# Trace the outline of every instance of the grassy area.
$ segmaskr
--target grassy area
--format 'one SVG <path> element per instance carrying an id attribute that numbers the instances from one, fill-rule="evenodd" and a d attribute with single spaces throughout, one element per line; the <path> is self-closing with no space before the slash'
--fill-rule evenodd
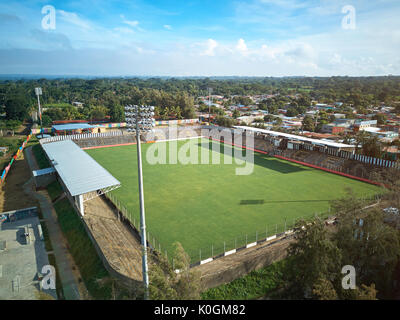
<path id="1" fill-rule="evenodd" d="M 53 202 L 55 200 L 64 192 L 60 184 L 57 180 L 55 180 L 47 186 L 47 190 L 50 197 Z"/>
<path id="2" fill-rule="evenodd" d="M 209 289 L 201 294 L 202 299 L 207 300 L 245 300 L 261 298 L 263 297 L 272 291 L 276 290 L 282 283 L 283 279 L 283 271 L 285 260 L 281 260 L 261 269 L 252 272 L 227 284 L 221 285 L 215 288 Z"/>
<path id="3" fill-rule="evenodd" d="M 49 236 L 49 234 L 48 229 L 46 224 L 43 220 L 42 222 L 40 222 L 44 238 L 46 252 L 47 250 L 48 252 L 53 250 Z"/>
<path id="4" fill-rule="evenodd" d="M 36 144 L 32 147 L 32 151 L 36 159 L 36 161 L 39 167 L 39 169 L 42 169 L 50 167 L 50 165 L 40 144 Z"/>
<path id="5" fill-rule="evenodd" d="M 0 167 L 1 173 L 11 160 L 12 156 L 16 153 L 18 149 L 22 144 L 24 140 L 24 137 L 19 136 L 15 136 L 11 137 L 12 136 L 8 137 L 0 137 L 0 147 L 8 147 L 8 151 L 4 154 L 0 152 Z"/>
<path id="6" fill-rule="evenodd" d="M 61 274 L 59 272 L 58 264 L 57 266 L 56 260 L 54 254 L 49 254 L 48 256 L 49 264 L 53 266 L 56 270 L 56 288 L 57 296 L 59 300 L 64 300 L 63 286 L 60 277 L 57 275 Z"/>
<path id="7" fill-rule="evenodd" d="M 111 296 L 110 288 L 100 286 L 96 281 L 103 278 L 108 277 L 108 273 L 98 255 L 84 227 L 83 223 L 69 202 L 67 198 L 64 199 L 56 203 L 54 207 L 57 213 L 59 223 L 62 231 L 67 239 L 70 247 L 70 251 L 79 269 L 85 284 L 91 296 L 95 299 L 109 299 Z"/>
<path id="8" fill-rule="evenodd" d="M 172 244 L 176 241 L 180 242 L 191 257 L 193 262 L 218 254 L 238 246 L 260 239 L 267 234 L 271 235 L 289 228 L 293 225 L 295 219 L 313 217 L 315 213 L 328 212 L 331 200 L 341 198 L 346 194 L 346 187 L 352 188 L 359 196 L 371 195 L 380 192 L 380 188 L 372 185 L 261 154 L 254 153 L 254 172 L 249 175 L 236 175 L 235 170 L 238 166 L 233 158 L 231 164 L 224 164 L 223 145 L 210 143 L 221 150 L 209 152 L 221 160 L 221 164 L 173 164 L 153 165 L 147 161 L 147 153 L 152 154 L 155 144 L 145 144 L 142 149 L 143 159 L 144 191 L 146 207 L 146 220 L 147 228 L 151 235 L 149 239 L 152 243 L 154 237 L 164 251 L 172 252 Z M 121 187 L 112 192 L 113 196 L 128 209 L 132 220 L 139 221 L 139 212 L 136 145 L 87 150 L 89 154 L 121 182 Z M 200 157 L 202 148 L 209 146 L 209 140 L 190 140 Z M 159 142 L 157 147 L 169 149 L 170 142 Z M 188 141 L 177 141 L 178 150 Z"/>

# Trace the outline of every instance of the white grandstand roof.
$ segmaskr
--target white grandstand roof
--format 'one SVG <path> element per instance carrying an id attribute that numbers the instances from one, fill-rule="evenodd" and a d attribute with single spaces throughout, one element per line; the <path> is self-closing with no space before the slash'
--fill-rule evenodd
<path id="1" fill-rule="evenodd" d="M 258 132 L 269 135 L 276 136 L 284 137 L 289 139 L 301 141 L 308 142 L 315 145 L 322 145 L 330 147 L 341 148 L 354 148 L 354 145 L 350 145 L 336 142 L 332 141 L 322 140 L 309 138 L 297 135 L 290 134 L 262 129 L 252 127 L 242 126 L 235 126 L 234 128 L 256 132 Z"/>
<path id="2" fill-rule="evenodd" d="M 105 169 L 101 166 L 90 156 L 71 140 L 66 140 L 41 145 L 43 148 L 55 169 L 64 183 L 71 195 L 74 196 L 79 195 L 98 190 L 120 185 L 120 182 L 116 179 Z"/>

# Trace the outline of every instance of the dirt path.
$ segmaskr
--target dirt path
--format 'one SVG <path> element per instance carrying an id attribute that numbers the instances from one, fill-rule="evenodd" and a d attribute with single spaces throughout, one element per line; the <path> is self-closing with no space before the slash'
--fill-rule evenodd
<path id="1" fill-rule="evenodd" d="M 28 147 L 24 150 L 25 156 L 31 170 L 38 170 L 39 168 L 38 164 L 37 163 L 36 159 L 33 154 L 32 150 L 32 146 L 31 146 L 29 147 Z"/>
<path id="2" fill-rule="evenodd" d="M 103 197 L 97 197 L 89 201 L 85 202 L 85 214 L 84 219 L 106 259 L 114 269 L 123 275 L 138 281 L 142 281 L 141 260 L 141 247 L 140 242 L 132 230 L 122 222 L 118 220 L 118 216 L 114 210 Z"/>

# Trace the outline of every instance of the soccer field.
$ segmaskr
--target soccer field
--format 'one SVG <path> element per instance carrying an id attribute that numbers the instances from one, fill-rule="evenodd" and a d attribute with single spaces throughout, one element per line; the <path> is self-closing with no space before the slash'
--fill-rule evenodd
<path id="1" fill-rule="evenodd" d="M 162 251 L 170 254 L 174 241 L 180 241 L 194 262 L 221 253 L 237 246 L 264 238 L 266 234 L 271 235 L 289 228 L 293 225 L 295 219 L 312 217 L 316 213 L 328 212 L 329 208 L 329 201 L 344 196 L 347 188 L 352 188 L 359 196 L 371 196 L 382 191 L 379 187 L 315 169 L 271 157 L 258 153 L 254 153 L 254 172 L 249 175 L 236 175 L 235 170 L 238 166 L 233 159 L 232 164 L 224 164 L 223 145 L 217 142 L 210 142 L 206 139 L 190 140 L 199 151 L 216 143 L 220 148 L 220 152 L 213 152 L 210 147 L 210 163 L 212 155 L 220 157 L 221 164 L 167 164 L 150 164 L 146 158 L 147 150 L 155 144 L 142 144 L 144 191 L 147 229 L 153 237 L 157 239 L 156 248 L 161 244 Z M 85 150 L 85 151 L 122 183 L 121 187 L 112 192 L 113 196 L 130 211 L 136 221 L 139 221 L 139 211 L 136 145 Z M 170 142 L 158 142 L 159 146 L 165 145 L 168 152 Z M 175 142 L 180 149 L 188 140 Z"/>

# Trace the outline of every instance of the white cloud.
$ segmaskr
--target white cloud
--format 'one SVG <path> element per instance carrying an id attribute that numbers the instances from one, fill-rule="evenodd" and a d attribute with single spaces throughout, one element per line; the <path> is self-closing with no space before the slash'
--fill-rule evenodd
<path id="1" fill-rule="evenodd" d="M 72 12 L 68 12 L 63 10 L 57 10 L 58 16 L 63 20 L 68 23 L 72 24 L 85 29 L 91 29 L 90 23 L 79 17 L 76 13 Z"/>
<path id="2" fill-rule="evenodd" d="M 210 56 L 214 56 L 215 54 L 215 49 L 217 48 L 218 44 L 218 42 L 212 39 L 208 39 L 205 44 L 206 49 L 199 54 L 201 55 Z"/>
<path id="3" fill-rule="evenodd" d="M 121 14 L 120 16 L 123 22 L 124 23 L 139 30 L 141 28 L 137 27 L 139 26 L 139 21 L 135 20 L 127 20 L 124 15 Z"/>
<path id="4" fill-rule="evenodd" d="M 247 55 L 248 53 L 248 49 L 246 44 L 244 40 L 245 39 L 239 39 L 235 48 L 243 55 Z"/>
<path id="5" fill-rule="evenodd" d="M 172 30 L 172 26 L 171 25 L 167 25 L 167 24 L 163 26 L 164 28 L 168 30 Z"/>
<path id="6" fill-rule="evenodd" d="M 114 31 L 124 34 L 132 34 L 136 33 L 131 29 L 126 27 L 117 27 L 113 29 Z"/>

